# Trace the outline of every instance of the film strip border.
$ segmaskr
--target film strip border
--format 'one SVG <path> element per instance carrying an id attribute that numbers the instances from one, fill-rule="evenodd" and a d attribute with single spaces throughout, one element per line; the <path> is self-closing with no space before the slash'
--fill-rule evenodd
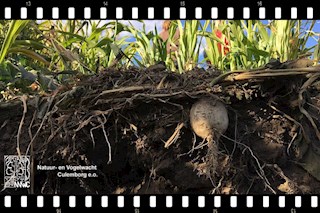
<path id="1" fill-rule="evenodd" d="M 0 19 L 142 19 L 160 19 L 209 19 L 246 19 L 257 18 L 257 14 L 251 15 L 251 11 L 250 7 L 246 7 L 242 8 L 242 13 L 238 11 L 238 15 L 235 15 L 235 8 L 231 7 L 225 8 L 225 11 L 216 7 L 203 9 L 199 7 L 194 8 L 194 16 L 187 16 L 187 7 L 180 7 L 178 12 L 172 11 L 180 16 L 172 15 L 170 7 L 161 8 L 163 11 L 163 16 L 155 15 L 155 7 L 147 7 L 147 15 L 144 11 L 140 17 L 138 7 L 134 7 L 125 15 L 123 7 L 118 7 L 114 9 L 110 9 L 106 7 L 100 7 L 98 12 L 93 9 L 89 7 L 85 7 L 82 12 L 81 9 L 77 9 L 77 14 L 75 7 L 71 7 L 62 9 L 55 7 L 51 8 L 51 11 L 42 7 L 37 7 L 36 10 L 25 7 L 17 8 L 21 12 L 18 14 L 10 7 L 5 7 L 3 15 Z M 283 15 L 281 6 L 274 8 L 274 19 L 288 18 L 286 13 Z M 258 19 L 267 19 L 266 7 L 259 7 L 256 12 L 258 12 Z M 298 19 L 298 7 L 290 7 L 290 19 Z M 306 19 L 314 19 L 314 11 L 312 7 L 306 7 Z M 223 15 L 219 15 L 221 10 L 222 10 Z M 204 11 L 206 15 L 203 15 Z M 226 12 L 226 17 L 224 13 L 224 12 Z M 109 15 L 109 11 L 111 11 Z"/>
<path id="2" fill-rule="evenodd" d="M 181 0 L 183 1 L 164 0 L 155 2 L 143 0 L 132 0 L 129 2 L 117 2 L 105 0 L 97 1 L 85 1 L 67 0 L 69 1 L 58 0 L 46 2 L 37 0 L 17 1 L 7 0 L 3 0 L 2 5 L 0 7 L 0 19 L 123 19 L 127 20 L 138 19 L 320 19 L 320 7 L 317 6 L 317 1 L 305 0 L 299 4 L 294 1 L 285 0 L 276 2 L 263 0 L 252 0 L 240 1 L 232 0 L 224 1 L 220 0 L 208 2 L 199 0 L 200 1 Z"/>
<path id="3" fill-rule="evenodd" d="M 286 196 L 282 195 L 276 196 L 275 195 L 269 196 L 264 195 L 254 196 L 250 195 L 246 196 L 242 195 L 233 196 L 211 195 L 131 195 L 122 196 L 124 195 L 87 195 L 69 196 L 65 195 L 61 196 L 56 195 L 52 196 L 46 195 L 42 195 L 38 196 L 34 195 L 20 195 L 6 195 L 1 198 L 0 207 L 5 209 L 14 208 L 96 208 L 124 208 L 128 209 L 137 208 L 189 208 L 216 209 L 245 208 L 249 209 L 260 208 L 284 208 L 289 209 L 298 208 L 296 209 L 302 208 L 319 209 L 319 195 L 292 195 Z"/>

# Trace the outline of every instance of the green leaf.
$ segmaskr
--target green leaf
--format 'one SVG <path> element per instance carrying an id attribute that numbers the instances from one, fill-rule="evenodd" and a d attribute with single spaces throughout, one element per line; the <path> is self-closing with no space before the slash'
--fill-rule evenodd
<path id="1" fill-rule="evenodd" d="M 104 38 L 97 43 L 96 44 L 94 47 L 94 48 L 97 47 L 101 47 L 107 45 L 108 45 L 113 42 L 112 39 L 108 38 Z"/>
<path id="2" fill-rule="evenodd" d="M 2 63 L 8 52 L 10 48 L 19 34 L 29 22 L 29 20 L 12 20 L 10 24 L 9 29 L 7 33 L 1 48 L 0 55 L 0 64 Z"/>
<path id="3" fill-rule="evenodd" d="M 47 48 L 44 44 L 40 43 L 40 41 L 30 40 L 15 40 L 15 41 L 12 45 L 12 47 L 19 47 L 17 46 L 24 47 L 30 47 L 37 50 L 41 50 Z"/>
<path id="4" fill-rule="evenodd" d="M 252 52 L 252 54 L 260 56 L 267 57 L 269 56 L 269 53 L 265 51 L 261 50 L 258 49 L 252 46 L 248 46 L 247 49 L 247 50 Z"/>

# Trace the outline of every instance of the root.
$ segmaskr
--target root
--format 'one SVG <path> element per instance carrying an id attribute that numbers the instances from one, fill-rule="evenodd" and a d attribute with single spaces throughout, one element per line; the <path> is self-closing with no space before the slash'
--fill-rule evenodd
<path id="1" fill-rule="evenodd" d="M 276 191 L 272 188 L 270 183 L 268 179 L 265 174 L 264 170 L 260 163 L 258 159 L 255 155 L 251 148 L 247 145 L 243 143 L 236 141 L 231 138 L 228 137 L 224 135 L 221 136 L 225 138 L 228 140 L 240 145 L 244 147 L 243 152 L 242 150 L 243 154 L 246 150 L 248 150 L 250 154 L 256 163 L 256 165 L 258 168 L 256 170 L 257 175 L 262 179 L 266 187 L 274 194 L 276 194 Z"/>
<path id="2" fill-rule="evenodd" d="M 107 164 L 111 164 L 112 162 L 111 150 L 111 146 L 109 140 L 104 126 L 107 121 L 106 117 L 104 116 L 106 115 L 102 115 L 104 119 L 104 120 L 102 123 L 101 119 L 98 118 L 98 119 L 101 123 L 102 128 L 106 142 L 108 146 L 108 160 Z"/>
<path id="3" fill-rule="evenodd" d="M 313 119 L 310 115 L 304 108 L 303 106 L 306 101 L 305 100 L 303 96 L 303 95 L 306 91 L 309 86 L 318 78 L 319 78 L 320 74 L 319 73 L 315 73 L 305 82 L 301 88 L 300 92 L 299 93 L 299 108 L 301 113 L 308 119 L 314 130 L 319 141 L 320 139 L 320 132 L 316 124 Z"/>
<path id="4" fill-rule="evenodd" d="M 171 137 L 166 141 L 164 146 L 165 148 L 169 148 L 169 146 L 176 142 L 178 139 L 180 135 L 180 130 L 185 126 L 183 125 L 185 124 L 182 123 L 178 124 L 178 125 L 175 130 Z"/>
<path id="5" fill-rule="evenodd" d="M 16 149 L 19 156 L 21 156 L 20 145 L 20 137 L 21 133 L 25 118 L 27 111 L 27 105 L 26 100 L 27 102 L 27 97 L 28 96 L 24 95 L 20 98 L 23 103 L 23 113 L 19 126 L 17 136 L 17 145 Z"/>
<path id="6" fill-rule="evenodd" d="M 206 165 L 207 175 L 212 182 L 214 182 L 218 165 L 218 141 L 213 141 L 215 140 L 208 139 L 208 149 L 207 154 L 205 158 Z"/>

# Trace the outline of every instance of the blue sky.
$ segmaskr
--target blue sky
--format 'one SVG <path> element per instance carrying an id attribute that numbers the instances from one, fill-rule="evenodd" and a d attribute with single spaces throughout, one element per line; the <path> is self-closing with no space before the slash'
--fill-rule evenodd
<path id="1" fill-rule="evenodd" d="M 143 20 L 144 23 L 146 28 L 146 31 L 153 31 L 155 28 L 156 27 L 158 32 L 162 31 L 161 30 L 161 27 L 163 20 Z M 317 44 L 317 40 L 319 39 L 320 33 L 320 20 L 317 20 L 315 25 L 313 29 L 314 32 L 317 33 L 317 36 L 313 36 L 315 37 L 309 39 L 306 45 L 308 46 L 306 47 L 311 47 Z M 134 27 L 138 29 L 142 29 L 143 25 L 143 23 L 138 21 L 131 20 L 130 22 L 132 23 Z M 129 23 L 129 21 L 119 21 L 121 22 L 128 25 Z M 130 34 L 126 32 L 127 33 L 122 33 L 122 36 Z M 205 21 L 206 20 L 201 20 L 199 21 L 203 24 Z M 268 22 L 268 20 L 264 20 L 261 22 L 266 23 Z M 185 21 L 182 21 L 183 25 Z M 103 23 L 104 22 L 100 23 L 103 24 Z M 40 20 L 39 22 L 41 22 Z"/>
<path id="2" fill-rule="evenodd" d="M 145 20 L 144 23 L 145 23 L 146 31 L 153 31 L 156 26 L 158 32 L 162 31 L 161 30 L 161 27 L 163 20 Z M 317 21 L 313 29 L 314 32 L 317 33 L 317 36 L 312 37 L 308 40 L 306 45 L 307 47 L 311 47 L 317 44 L 317 40 L 319 39 L 320 29 L 320 20 L 318 21 Z M 143 25 L 141 22 L 135 21 L 130 21 L 134 26 L 134 27 L 138 29 L 142 29 Z M 201 53 L 199 57 L 200 57 L 200 62 L 203 58 L 203 54 L 202 53 L 205 45 L 206 44 L 202 42 L 202 46 L 200 50 Z M 127 21 L 120 21 L 125 24 L 129 24 L 129 22 Z M 122 36 L 129 35 L 129 33 L 124 33 L 120 35 Z M 268 21 L 269 20 L 264 20 L 261 22 L 267 23 Z M 204 22 L 204 20 L 199 21 L 203 24 Z M 183 23 L 185 22 L 183 21 L 182 21 Z"/>
<path id="3" fill-rule="evenodd" d="M 158 32 L 162 31 L 161 30 L 161 28 L 162 20 L 155 20 L 153 21 L 147 20 L 143 22 L 145 22 L 147 31 L 149 30 L 153 30 L 156 25 Z M 320 20 L 318 20 L 315 25 L 313 29 L 313 31 L 319 34 L 320 32 Z M 309 39 L 308 43 L 307 41 L 307 46 L 310 47 L 314 45 L 316 45 L 317 41 L 315 40 L 319 38 L 314 38 L 316 39 Z M 137 23 L 130 21 L 138 28 L 142 28 L 142 24 Z M 261 21 L 264 23 L 265 23 L 269 22 L 266 20 Z M 204 20 L 199 21 L 203 24 L 204 22 Z M 182 21 L 183 24 L 186 21 Z"/>

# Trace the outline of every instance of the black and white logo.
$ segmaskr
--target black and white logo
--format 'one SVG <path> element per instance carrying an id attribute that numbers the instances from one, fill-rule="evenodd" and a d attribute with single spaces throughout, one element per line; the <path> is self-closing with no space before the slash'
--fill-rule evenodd
<path id="1" fill-rule="evenodd" d="M 4 188 L 29 188 L 30 186 L 30 156 L 26 156 L 26 155 L 22 156 L 14 155 L 5 155 L 4 158 Z"/>

